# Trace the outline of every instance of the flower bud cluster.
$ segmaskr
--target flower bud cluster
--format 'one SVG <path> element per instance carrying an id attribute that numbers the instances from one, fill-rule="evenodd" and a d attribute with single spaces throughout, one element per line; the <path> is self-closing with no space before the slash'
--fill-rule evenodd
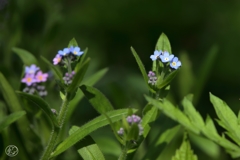
<path id="1" fill-rule="evenodd" d="M 72 80 L 75 74 L 75 72 L 73 71 L 69 74 L 70 73 L 65 73 L 65 76 L 63 77 L 64 83 L 68 85 L 72 83 Z"/>
<path id="2" fill-rule="evenodd" d="M 133 114 L 133 115 L 127 117 L 126 120 L 131 127 L 133 124 L 137 124 L 139 129 L 139 135 L 142 135 L 143 133 L 143 128 L 141 124 L 142 121 L 140 117 L 136 115 Z M 117 132 L 118 134 L 122 136 L 124 133 L 124 129 L 122 126 Z"/>
<path id="3" fill-rule="evenodd" d="M 148 83 L 154 85 L 155 85 L 157 81 L 157 77 L 153 71 L 149 71 L 148 76 L 149 78 Z"/>
<path id="4" fill-rule="evenodd" d="M 45 86 L 41 85 L 43 83 L 41 82 L 46 82 L 48 77 L 48 73 L 44 73 L 34 64 L 32 64 L 32 65 L 28 67 L 27 65 L 25 68 L 25 75 L 21 82 L 26 84 L 28 86 L 24 88 L 23 91 L 24 92 L 31 94 L 37 93 L 38 94 L 42 97 L 47 95 L 47 90 L 46 92 Z"/>

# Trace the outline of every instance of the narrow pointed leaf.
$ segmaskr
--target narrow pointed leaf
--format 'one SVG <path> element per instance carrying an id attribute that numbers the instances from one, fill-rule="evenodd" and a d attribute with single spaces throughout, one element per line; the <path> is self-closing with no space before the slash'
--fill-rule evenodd
<path id="1" fill-rule="evenodd" d="M 42 109 L 49 117 L 54 125 L 57 127 L 59 127 L 59 125 L 57 121 L 56 117 L 51 110 L 51 109 L 47 103 L 41 98 L 37 96 L 29 94 L 23 92 L 17 91 L 17 93 L 25 98 L 30 101 L 38 107 Z"/>
<path id="2" fill-rule="evenodd" d="M 101 70 L 94 74 L 88 78 L 82 81 L 82 84 L 89 85 L 87 86 L 92 86 L 96 83 L 105 75 L 108 70 L 108 68 L 105 68 Z M 67 114 L 67 119 L 69 119 L 75 109 L 77 105 L 84 96 L 84 94 L 79 90 L 81 89 L 78 89 L 74 98 L 74 99 L 71 100 L 69 104 L 69 110 Z"/>
<path id="3" fill-rule="evenodd" d="M 55 150 L 52 154 L 51 157 L 57 156 L 58 155 L 66 150 L 70 147 L 72 146 L 79 141 L 92 132 L 100 128 L 109 124 L 109 122 L 105 116 L 103 115 L 101 115 L 89 122 L 82 126 L 71 135 L 64 140 L 64 141 L 57 146 Z M 128 112 L 128 109 L 119 109 L 121 110 L 116 110 L 105 113 L 108 115 L 112 122 L 115 122 L 121 120 L 123 116 L 126 116 Z M 137 111 L 135 110 L 134 110 L 135 112 Z"/>
<path id="4" fill-rule="evenodd" d="M 13 49 L 12 47 L 13 52 L 15 52 L 21 59 L 26 66 L 28 66 L 32 64 L 36 64 L 37 66 L 38 62 L 34 55 L 27 51 L 26 50 L 14 47 Z"/>
<path id="5" fill-rule="evenodd" d="M 188 129 L 194 133 L 199 134 L 200 130 L 195 126 L 193 125 L 185 114 L 177 108 L 172 105 L 167 99 L 164 99 L 164 102 L 160 102 L 148 96 L 145 96 L 146 100 L 150 103 L 157 107 L 161 110 L 168 116 L 174 120 L 178 122 Z"/>
<path id="6" fill-rule="evenodd" d="M 2 92 L 4 98 L 6 102 L 10 108 L 11 113 L 12 112 L 21 111 L 22 109 L 22 108 L 16 95 L 13 89 L 6 79 L 5 79 L 4 75 L 0 72 L 0 88 Z"/>
<path id="7" fill-rule="evenodd" d="M 198 101 L 203 89 L 204 89 L 204 86 L 206 83 L 210 74 L 214 64 L 215 59 L 216 61 L 218 51 L 218 47 L 217 46 L 213 46 L 208 53 L 204 59 L 204 60 L 200 68 L 202 69 L 199 72 L 198 77 L 196 77 L 197 82 L 196 80 L 195 84 L 197 84 L 194 92 L 194 103 L 195 105 Z"/>
<path id="8" fill-rule="evenodd" d="M 185 97 L 182 103 L 183 107 L 184 107 L 184 111 L 189 118 L 192 124 L 199 128 L 201 130 L 205 125 L 205 124 L 200 114 L 198 113 L 200 112 L 197 112 L 192 103 L 189 99 L 188 101 L 188 98 Z"/>
<path id="9" fill-rule="evenodd" d="M 188 140 L 184 140 L 182 143 L 181 147 L 177 150 L 175 156 L 171 159 L 174 160 L 196 160 L 198 159 L 196 155 L 195 155 L 191 149 L 191 146 Z"/>
<path id="10" fill-rule="evenodd" d="M 238 119 L 236 115 L 235 114 L 226 103 L 219 98 L 210 93 L 210 100 L 213 105 L 217 115 L 220 121 L 219 121 L 222 127 L 223 127 L 230 133 L 228 133 L 240 146 L 240 127 L 238 123 Z"/>
<path id="11" fill-rule="evenodd" d="M 85 160 L 105 160 L 104 156 L 97 144 L 93 144 L 82 148 L 78 150 L 78 152 L 82 157 Z"/>
<path id="12" fill-rule="evenodd" d="M 46 57 L 41 56 L 40 57 L 51 69 L 54 73 L 54 76 L 58 79 L 62 81 L 63 81 L 62 78 L 62 74 L 60 70 L 49 61 L 45 58 Z"/>
<path id="13" fill-rule="evenodd" d="M 174 78 L 178 72 L 180 70 L 176 70 L 172 72 L 168 75 L 167 74 L 167 78 L 166 76 L 163 81 L 159 83 L 157 80 L 157 88 L 160 89 L 161 89 L 169 84 Z"/>
<path id="14" fill-rule="evenodd" d="M 78 87 L 79 87 L 80 84 L 87 70 L 88 66 L 89 66 L 90 58 L 88 58 L 79 68 L 74 77 L 72 82 L 68 88 L 67 89 L 68 92 L 70 92 L 74 90 Z"/>
<path id="15" fill-rule="evenodd" d="M 95 110 L 101 114 L 105 113 L 105 112 L 113 110 L 113 107 L 107 98 L 97 89 L 96 88 L 85 85 L 81 85 L 83 86 L 80 86 L 80 88 L 84 94 L 87 99 L 88 99 L 91 104 L 95 109 Z"/>
<path id="16" fill-rule="evenodd" d="M 15 112 L 4 118 L 0 123 L 0 134 L 2 130 L 10 125 L 16 121 L 24 115 L 27 113 L 24 111 L 17 111 L 19 112 Z"/>
<path id="17" fill-rule="evenodd" d="M 166 51 L 167 51 L 171 54 L 172 53 L 171 48 L 171 47 L 168 37 L 163 33 L 162 33 L 159 38 L 156 45 L 156 50 L 161 51 L 159 50 Z"/>
<path id="18" fill-rule="evenodd" d="M 71 39 L 68 45 L 68 47 L 72 47 L 70 46 L 77 47 L 78 45 L 78 44 L 75 38 Z"/>
<path id="19" fill-rule="evenodd" d="M 144 66 L 140 58 L 132 46 L 131 48 L 132 54 L 133 54 L 138 65 L 143 77 L 145 82 L 146 82 L 147 85 L 148 83 L 148 77 Z"/>
<path id="20" fill-rule="evenodd" d="M 79 65 L 82 65 L 86 58 L 88 50 L 88 49 L 87 47 L 84 51 L 83 55 L 82 55 L 80 60 Z"/>

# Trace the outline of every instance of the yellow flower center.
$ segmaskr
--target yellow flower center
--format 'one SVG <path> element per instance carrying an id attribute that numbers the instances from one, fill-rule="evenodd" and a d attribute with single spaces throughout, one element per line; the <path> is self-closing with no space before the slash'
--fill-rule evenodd
<path id="1" fill-rule="evenodd" d="M 172 65 L 175 66 L 176 66 L 176 62 L 172 62 Z"/>
<path id="2" fill-rule="evenodd" d="M 27 79 L 27 82 L 31 82 L 32 80 L 31 76 L 30 78 L 29 76 Z"/>
<path id="3" fill-rule="evenodd" d="M 76 51 L 73 52 L 76 56 L 77 52 Z"/>
<path id="4" fill-rule="evenodd" d="M 39 78 L 37 79 L 42 80 L 43 78 L 43 76 L 41 75 L 37 77 Z"/>
<path id="5" fill-rule="evenodd" d="M 168 61 L 169 60 L 168 57 L 165 57 L 165 61 Z"/>

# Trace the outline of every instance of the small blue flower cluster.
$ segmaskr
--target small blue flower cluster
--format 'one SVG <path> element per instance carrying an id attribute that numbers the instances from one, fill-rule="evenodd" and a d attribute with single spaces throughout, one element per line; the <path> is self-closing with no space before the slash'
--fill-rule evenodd
<path id="1" fill-rule="evenodd" d="M 132 116 L 128 116 L 126 119 L 127 121 L 130 126 L 134 124 L 137 124 L 139 129 L 139 135 L 142 135 L 143 133 L 143 128 L 141 124 L 142 121 L 140 117 L 136 115 L 133 114 Z M 118 134 L 122 136 L 124 133 L 124 129 L 122 126 L 117 132 Z"/>
<path id="2" fill-rule="evenodd" d="M 174 57 L 174 56 L 172 53 L 170 56 L 169 52 L 165 51 L 164 52 L 160 50 L 160 51 L 155 50 L 153 55 L 152 55 L 149 57 L 153 60 L 151 61 L 154 61 L 160 58 L 161 62 L 166 63 L 170 62 L 170 67 L 173 69 L 177 69 L 181 66 L 181 62 L 178 59 L 178 57 Z"/>
<path id="3" fill-rule="evenodd" d="M 72 61 L 75 57 L 76 59 L 76 56 L 81 56 L 83 54 L 83 50 L 82 52 L 79 47 L 75 47 L 71 46 L 70 48 L 64 48 L 63 50 L 59 50 L 58 53 L 53 60 L 53 64 L 55 65 L 60 64 L 62 63 L 62 59 L 67 56 L 69 56 L 71 60 L 72 58 Z"/>

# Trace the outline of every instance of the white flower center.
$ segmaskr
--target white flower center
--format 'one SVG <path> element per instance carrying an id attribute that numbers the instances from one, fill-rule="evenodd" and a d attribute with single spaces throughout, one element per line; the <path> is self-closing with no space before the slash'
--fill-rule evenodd
<path id="1" fill-rule="evenodd" d="M 176 62 L 172 62 L 172 65 L 175 66 L 176 66 Z"/>

